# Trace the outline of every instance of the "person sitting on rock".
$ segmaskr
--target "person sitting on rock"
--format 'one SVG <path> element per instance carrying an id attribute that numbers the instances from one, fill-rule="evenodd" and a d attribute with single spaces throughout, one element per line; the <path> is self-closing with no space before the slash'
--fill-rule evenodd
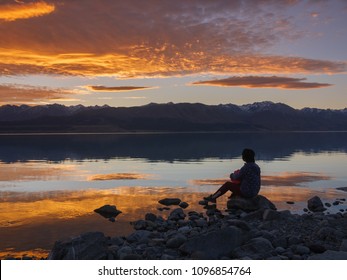
<path id="1" fill-rule="evenodd" d="M 256 196 L 259 192 L 261 183 L 260 174 L 261 172 L 259 166 L 255 162 L 255 152 L 251 149 L 244 149 L 242 153 L 242 158 L 245 162 L 244 166 L 230 174 L 230 181 L 225 182 L 215 193 L 207 197 L 204 197 L 204 200 L 215 203 L 217 198 L 223 195 L 228 191 L 232 191 L 232 196 L 236 195 L 247 198 L 251 198 Z"/>

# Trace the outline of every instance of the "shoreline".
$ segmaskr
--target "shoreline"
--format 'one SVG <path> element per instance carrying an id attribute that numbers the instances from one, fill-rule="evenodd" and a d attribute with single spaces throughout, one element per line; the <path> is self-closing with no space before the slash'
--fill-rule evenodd
<path id="1" fill-rule="evenodd" d="M 134 218 L 124 220 L 122 214 L 120 219 L 116 219 L 116 223 L 112 223 L 106 220 L 95 213 L 84 218 L 82 224 L 88 223 L 89 225 L 81 228 L 81 230 L 76 229 L 72 230 L 73 234 L 66 234 L 62 237 L 57 233 L 48 246 L 41 247 L 39 243 L 31 249 L 27 246 L 21 250 L 8 251 L 4 250 L 1 254 L 1 259 L 36 259 L 47 258 L 50 251 L 54 244 L 54 241 L 78 236 L 89 231 L 99 231 L 103 232 L 105 236 L 126 236 L 136 231 L 131 225 L 131 222 L 140 219 L 144 219 L 144 215 L 151 212 L 158 216 L 162 216 L 166 219 L 175 206 L 169 208 L 171 209 L 159 210 L 158 199 L 162 196 L 157 196 L 148 207 L 143 205 L 137 208 L 138 213 Z M 347 213 L 347 205 L 345 201 L 347 198 L 345 195 L 347 190 L 343 188 L 335 188 L 339 190 L 329 198 L 322 195 L 322 199 L 325 205 L 329 205 L 324 213 L 326 215 L 334 215 L 341 212 L 341 214 Z M 295 199 L 288 201 L 287 200 L 279 201 L 274 198 L 277 196 L 271 197 L 271 192 L 266 192 L 264 187 L 262 194 L 271 198 L 278 209 L 278 212 L 290 211 L 292 215 L 302 216 L 305 212 L 305 200 L 299 201 Z M 198 212 L 199 214 L 203 213 L 203 217 L 208 220 L 207 211 L 203 209 L 203 206 L 198 204 L 199 198 L 207 194 L 202 193 L 195 199 L 188 195 L 170 193 L 172 197 L 176 195 L 190 204 L 188 208 L 183 210 L 186 214 L 193 210 Z M 224 196 L 218 203 L 218 209 L 225 215 L 227 215 L 227 200 Z M 109 202 L 118 205 L 126 216 L 129 209 L 124 209 L 124 204 L 120 204 L 119 199 L 108 200 Z M 35 250 L 44 248 L 45 254 L 36 254 Z M 123 228 L 126 226 L 129 230 L 124 233 L 117 230 Z M 53 228 L 58 231 L 61 225 L 57 224 Z M 94 208 L 99 206 L 103 201 L 94 204 Z M 64 222 L 63 227 L 70 225 Z M 311 196 L 318 193 L 312 191 Z M 335 204 L 339 199 L 341 203 Z M 53 230 L 50 226 L 47 230 Z M 114 233 L 113 227 L 118 233 Z M 76 220 L 78 224 L 81 220 Z M 99 226 L 94 226 L 95 223 Z M 310 196 L 307 196 L 307 200 Z"/>
<path id="2" fill-rule="evenodd" d="M 347 259 L 347 212 L 342 213 L 328 214 L 321 209 L 317 211 L 307 210 L 305 214 L 293 214 L 288 210 L 277 211 L 267 204 L 260 206 L 255 210 L 228 207 L 227 213 L 223 213 L 211 205 L 207 205 L 206 213 L 199 213 L 195 211 L 184 211 L 179 206 L 170 212 L 169 216 L 165 219 L 152 213 L 146 213 L 142 219 L 133 222 L 134 232 L 126 236 L 106 236 L 101 232 L 89 232 L 68 240 L 56 242 L 47 259 L 88 259 L 92 260 L 101 259 L 133 259 L 144 260 L 163 259 L 168 260 L 203 259 L 288 260 L 323 259 Z M 340 203 L 346 206 L 345 200 L 341 198 Z"/>

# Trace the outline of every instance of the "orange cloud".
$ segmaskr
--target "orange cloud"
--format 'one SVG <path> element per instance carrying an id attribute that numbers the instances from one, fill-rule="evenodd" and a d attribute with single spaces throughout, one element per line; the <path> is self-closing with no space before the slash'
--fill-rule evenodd
<path id="1" fill-rule="evenodd" d="M 98 92 L 114 92 L 127 91 L 142 90 L 149 89 L 152 87 L 146 87 L 128 86 L 108 87 L 106 86 L 96 86 L 90 85 L 92 86 L 86 86 L 87 89 Z"/>
<path id="2" fill-rule="evenodd" d="M 0 20 L 9 21 L 14 21 L 20 19 L 28 19 L 30 18 L 43 16 L 51 13 L 55 10 L 55 6 L 53 4 L 49 4 L 42 1 L 38 2 L 28 3 L 19 2 L 15 3 L 17 4 L 4 4 L 0 5 Z"/>
<path id="3" fill-rule="evenodd" d="M 307 78 L 297 78 L 283 77 L 273 76 L 269 77 L 263 76 L 249 76 L 239 77 L 233 76 L 235 77 L 231 77 L 224 79 L 220 79 L 204 81 L 194 82 L 193 85 L 202 85 L 219 86 L 223 86 L 227 87 L 234 86 L 252 88 L 271 88 L 294 89 L 305 89 L 320 88 L 324 87 L 331 86 L 331 84 L 323 83 L 313 83 L 303 82 Z"/>
<path id="4" fill-rule="evenodd" d="M 340 73 L 345 71 L 347 63 L 308 59 L 297 57 L 263 56 L 250 55 L 237 56 L 214 54 L 207 56 L 202 55 L 177 53 L 174 58 L 154 53 L 147 57 L 143 55 L 136 56 L 136 55 L 111 54 L 99 55 L 87 53 L 77 53 L 50 55 L 34 52 L 0 49 L 0 75 L 56 74 L 62 75 L 83 76 L 115 76 L 127 78 L 138 77 L 168 76 L 175 75 L 185 75 L 197 73 L 227 74 L 225 73 L 254 74 L 283 73 L 287 74 L 309 73 Z"/>
<path id="5" fill-rule="evenodd" d="M 25 103 L 29 104 L 33 104 L 49 102 L 53 102 L 57 100 L 62 101 L 66 101 L 79 100 L 74 98 L 77 93 L 75 92 L 57 88 L 54 89 L 45 87 L 37 87 L 25 85 L 11 84 L 2 84 L 0 87 L 0 105 L 5 104 L 21 104 Z"/>
<path id="6" fill-rule="evenodd" d="M 280 12 L 285 10 L 289 1 L 276 1 L 276 5 L 269 1 L 255 4 L 247 1 L 241 5 L 238 1 L 170 1 L 157 5 L 157 1 L 130 1 L 84 0 L 83 5 L 78 1 L 60 1 L 61 4 L 50 17 L 39 17 L 25 21 L 19 20 L 9 22 L 5 21 L 0 24 L 0 75 L 47 74 L 95 76 L 140 77 L 183 75 L 201 73 L 230 74 L 264 74 L 283 73 L 287 74 L 310 73 L 342 73 L 346 71 L 346 63 L 342 61 L 332 61 L 321 59 L 310 59 L 298 56 L 272 56 L 260 51 L 274 46 L 282 40 L 297 38 L 302 34 L 295 26 L 295 20 L 287 16 L 286 21 L 279 24 L 283 18 Z M 274 12 L 268 14 L 268 8 Z"/>

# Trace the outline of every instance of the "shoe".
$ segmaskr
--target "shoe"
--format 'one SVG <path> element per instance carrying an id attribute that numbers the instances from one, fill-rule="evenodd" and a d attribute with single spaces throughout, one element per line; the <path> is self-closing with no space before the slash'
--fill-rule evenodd
<path id="1" fill-rule="evenodd" d="M 205 200 L 212 203 L 216 203 L 216 198 L 212 198 L 212 195 L 211 195 L 207 197 L 204 197 L 204 201 Z"/>

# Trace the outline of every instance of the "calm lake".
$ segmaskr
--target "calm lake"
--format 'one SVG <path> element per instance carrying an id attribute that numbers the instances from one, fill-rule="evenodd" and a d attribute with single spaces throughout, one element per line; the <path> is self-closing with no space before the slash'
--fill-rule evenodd
<path id="1" fill-rule="evenodd" d="M 279 210 L 288 209 L 294 213 L 302 213 L 307 204 L 307 200 L 316 194 L 325 202 L 333 203 L 337 199 L 347 199 L 347 192 L 336 189 L 347 187 L 347 132 L 331 133 L 211 133 L 177 134 L 45 135 L 0 135 L 0 259 L 7 255 L 20 256 L 24 254 L 40 256 L 46 256 L 56 240 L 77 236 L 82 233 L 92 231 L 101 231 L 110 236 L 125 235 L 132 231 L 131 221 L 143 218 L 148 211 L 165 217 L 170 211 L 159 211 L 158 200 L 168 197 L 177 197 L 191 205 L 186 210 L 205 211 L 198 203 L 202 197 L 215 191 L 228 177 L 233 170 L 240 168 L 243 164 L 240 154 L 245 147 L 253 148 L 256 153 L 256 160 L 262 171 L 262 186 L 261 193 L 273 201 Z M 93 211 L 106 204 L 116 205 L 122 212 L 113 223 Z M 330 213 L 347 210 L 347 202 L 327 208 Z M 220 210 L 225 210 L 227 195 L 219 200 L 217 205 Z M 295 204 L 287 204 L 288 200 Z"/>

